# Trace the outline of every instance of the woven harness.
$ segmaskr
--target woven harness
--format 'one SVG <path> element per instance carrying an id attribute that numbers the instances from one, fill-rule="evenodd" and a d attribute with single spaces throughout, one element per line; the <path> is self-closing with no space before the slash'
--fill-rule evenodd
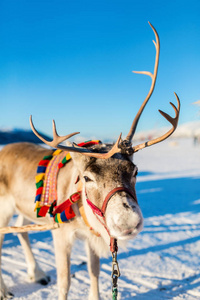
<path id="1" fill-rule="evenodd" d="M 73 210 L 72 205 L 81 199 L 81 190 L 79 190 L 57 207 L 57 178 L 59 170 L 64 166 L 71 160 L 71 156 L 68 152 L 60 150 L 56 150 L 50 155 L 44 157 L 39 163 L 37 170 L 36 181 L 36 185 L 35 210 L 38 217 L 45 217 L 48 212 L 56 223 L 63 223 L 68 221 L 72 219 L 76 216 Z M 84 147 L 99 144 L 101 141 L 89 141 L 79 144 L 79 146 Z"/>

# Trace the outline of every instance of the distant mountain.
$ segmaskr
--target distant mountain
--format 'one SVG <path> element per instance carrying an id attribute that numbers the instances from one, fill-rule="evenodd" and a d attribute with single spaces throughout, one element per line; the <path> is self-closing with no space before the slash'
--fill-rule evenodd
<path id="1" fill-rule="evenodd" d="M 4 145 L 9 143 L 22 142 L 30 142 L 38 144 L 42 144 L 41 140 L 36 137 L 34 133 L 30 130 L 17 129 L 14 129 L 10 130 L 0 130 L 0 145 Z M 194 121 L 186 123 L 179 125 L 178 126 L 175 132 L 173 133 L 172 138 L 189 137 L 200 137 L 200 120 L 198 121 Z M 165 128 L 159 128 L 139 132 L 135 134 L 134 139 L 135 140 L 140 140 L 144 141 L 149 140 L 162 135 L 168 131 L 169 127 Z M 86 136 L 84 140 L 83 137 L 78 136 L 75 138 L 75 142 L 79 143 L 78 142 L 91 139 L 91 138 Z M 40 133 L 44 138 L 48 140 L 52 140 L 52 138 L 42 133 Z M 112 142 L 109 140 L 101 140 L 104 142 Z"/>
<path id="2" fill-rule="evenodd" d="M 200 120 L 195 120 L 197 121 L 193 121 L 181 124 L 177 126 L 177 128 L 171 137 L 173 138 L 190 137 L 200 137 Z M 134 138 L 137 140 L 148 140 L 153 138 L 158 137 L 166 133 L 170 128 L 171 127 L 161 127 L 163 128 L 158 128 L 145 131 L 142 131 L 135 134 Z"/>
<path id="3" fill-rule="evenodd" d="M 38 138 L 36 137 L 34 133 L 30 130 L 17 129 L 13 129 L 11 130 L 0 130 L 0 145 L 5 145 L 10 143 L 23 142 L 30 142 L 38 144 L 40 144 L 43 142 Z M 47 137 L 49 136 L 42 134 L 44 133 L 39 133 L 45 138 L 48 140 L 51 140 L 51 137 Z"/>
<path id="4" fill-rule="evenodd" d="M 177 137 L 193 137 L 195 136 L 200 137 L 200 120 L 198 120 L 189 122 L 179 125 L 178 126 L 176 132 L 173 134 Z"/>

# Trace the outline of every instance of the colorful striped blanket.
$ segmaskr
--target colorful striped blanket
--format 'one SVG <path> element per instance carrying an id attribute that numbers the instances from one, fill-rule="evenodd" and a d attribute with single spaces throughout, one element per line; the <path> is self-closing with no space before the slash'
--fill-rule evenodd
<path id="1" fill-rule="evenodd" d="M 80 193 L 76 193 L 78 194 L 73 196 L 75 200 L 71 201 L 71 197 L 65 201 L 63 205 L 59 205 L 64 209 L 58 209 L 57 204 L 57 177 L 60 169 L 67 163 L 71 160 L 71 156 L 69 152 L 60 150 L 55 150 L 51 155 L 45 156 L 43 158 L 39 163 L 37 169 L 37 174 L 35 178 L 36 182 L 36 186 L 35 209 L 37 217 L 45 217 L 48 212 L 53 218 L 54 216 L 54 221 L 58 223 L 62 223 L 67 221 L 75 217 L 75 214 L 72 208 L 72 204 L 80 199 Z M 91 140 L 77 145 L 84 147 L 93 145 L 101 143 L 98 141 L 93 141 Z"/>

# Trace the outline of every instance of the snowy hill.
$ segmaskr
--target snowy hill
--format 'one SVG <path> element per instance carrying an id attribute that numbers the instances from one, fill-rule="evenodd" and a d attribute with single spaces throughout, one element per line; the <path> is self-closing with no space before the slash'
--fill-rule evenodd
<path id="1" fill-rule="evenodd" d="M 40 144 L 42 143 L 40 139 L 38 139 L 32 131 L 32 130 L 14 129 L 10 129 L 12 130 L 0 130 L 0 145 L 5 145 L 9 143 L 22 142 L 32 142 L 37 144 L 40 143 Z M 49 137 L 43 134 L 42 135 L 47 139 L 49 139 Z"/>
<path id="2" fill-rule="evenodd" d="M 192 138 L 196 136 L 196 137 L 200 137 L 200 120 L 198 121 L 199 120 L 185 123 L 178 125 L 177 129 L 176 130 L 170 138 L 177 138 L 192 137 Z M 138 140 L 146 140 L 154 138 L 162 135 L 167 132 L 170 128 L 171 127 L 165 127 L 167 128 L 162 127 L 164 128 L 158 128 L 145 131 L 142 131 L 135 134 L 135 139 Z"/>
<path id="3" fill-rule="evenodd" d="M 14 129 L 8 130 L 4 129 L 0 129 L 0 145 L 4 145 L 9 143 L 20 142 L 32 142 L 37 144 L 43 142 L 36 137 L 32 131 L 33 130 Z M 200 137 L 200 121 L 192 121 L 194 122 L 190 122 L 179 125 L 178 126 L 175 132 L 173 133 L 172 138 L 188 137 L 192 137 L 196 136 Z M 135 140 L 148 140 L 162 135 L 168 131 L 170 127 L 166 128 L 163 127 L 163 128 L 147 130 L 145 131 L 141 131 L 135 134 L 134 139 Z M 79 135 L 78 135 L 73 139 L 76 143 L 91 139 L 91 137 L 85 137 L 85 139 Z M 41 133 L 47 140 L 51 140 L 52 138 L 42 133 Z M 104 139 L 103 142 L 112 142 L 109 138 L 109 140 Z M 97 139 L 99 137 L 93 137 L 93 139 Z"/>
<path id="4" fill-rule="evenodd" d="M 196 120 L 198 121 L 194 121 L 182 124 L 177 127 L 177 129 L 174 134 L 176 138 L 177 137 L 190 137 L 199 136 L 200 138 L 200 121 Z"/>

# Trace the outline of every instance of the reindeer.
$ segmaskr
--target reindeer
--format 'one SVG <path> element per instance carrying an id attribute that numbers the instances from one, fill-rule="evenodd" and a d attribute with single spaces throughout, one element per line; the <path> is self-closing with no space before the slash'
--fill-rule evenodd
<path id="1" fill-rule="evenodd" d="M 77 176 L 82 185 L 81 198 L 84 215 L 80 211 L 79 203 L 74 203 L 73 207 L 76 217 L 68 222 L 60 224 L 59 229 L 52 231 L 55 248 L 59 300 L 67 299 L 70 283 L 70 254 L 73 241 L 77 238 L 84 239 L 87 245 L 88 263 L 88 269 L 91 281 L 89 299 L 95 300 L 99 299 L 98 279 L 100 266 L 98 257 L 107 255 L 110 241 L 116 240 L 120 243 L 135 237 L 142 230 L 143 222 L 143 217 L 137 200 L 135 188 L 137 171 L 137 167 L 133 162 L 133 154 L 142 149 L 160 142 L 168 138 L 177 128 L 180 105 L 179 97 L 175 94 L 178 103 L 177 107 L 170 102 L 175 112 L 175 117 L 173 118 L 164 112 L 159 110 L 163 117 L 172 124 L 172 128 L 162 136 L 132 147 L 132 140 L 140 117 L 154 90 L 157 74 L 160 48 L 158 35 L 154 27 L 149 23 L 155 35 L 156 41 L 153 41 L 156 49 L 154 72 L 140 71 L 134 72 L 150 76 L 152 80 L 150 89 L 136 116 L 124 141 L 120 135 L 115 145 L 103 144 L 86 148 L 69 143 L 65 146 L 59 144 L 78 133 L 74 133 L 64 136 L 58 136 L 55 124 L 53 120 L 53 141 L 49 142 L 42 137 L 35 128 L 30 117 L 30 121 L 33 132 L 45 143 L 51 147 L 70 152 L 72 160 L 59 171 L 57 182 L 58 204 L 62 203 L 71 195 L 77 191 Z M 49 224 L 53 221 L 51 217 L 37 218 L 34 212 L 35 180 L 35 174 L 38 162 L 42 159 L 44 155 L 49 155 L 53 151 L 31 143 L 17 143 L 5 146 L 0 154 L 0 227 L 5 227 L 14 213 L 19 213 L 18 225 L 23 225 L 31 221 L 40 224 Z M 48 276 L 40 269 L 32 254 L 27 233 L 18 235 L 25 251 L 25 255 L 28 266 L 28 274 L 31 279 L 46 284 L 49 280 Z M 1 276 L 0 281 L 0 293 L 1 299 L 12 297 L 12 293 L 8 290 Z M 1 235 L 1 245 L 3 240 L 3 235 Z"/>

